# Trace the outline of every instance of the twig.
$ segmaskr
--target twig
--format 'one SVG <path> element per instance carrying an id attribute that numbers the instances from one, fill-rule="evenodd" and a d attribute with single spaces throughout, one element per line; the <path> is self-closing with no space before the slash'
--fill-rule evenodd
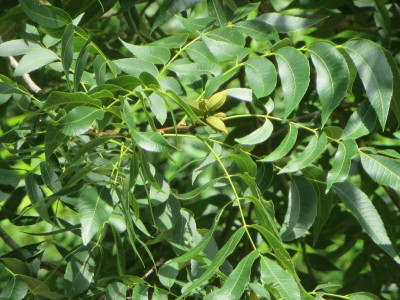
<path id="1" fill-rule="evenodd" d="M 31 78 L 29 74 L 23 74 L 22 77 L 24 81 L 27 85 L 30 90 L 37 96 L 41 95 L 43 92 L 43 91 Z M 10 64 L 13 68 L 17 68 L 18 64 L 17 60 L 12 56 L 8 56 L 8 61 L 9 59 Z M 3 43 L 1 36 L 0 37 L 0 43 Z"/>
<path id="2" fill-rule="evenodd" d="M 144 280 L 148 277 L 155 271 L 157 267 L 161 266 L 164 263 L 164 259 L 160 259 L 160 260 L 156 262 L 155 266 L 154 266 L 147 272 L 140 278 Z"/>
<path id="3" fill-rule="evenodd" d="M 0 237 L 10 248 L 14 250 L 15 249 L 20 248 L 20 247 L 7 233 L 4 229 L 0 227 Z"/>

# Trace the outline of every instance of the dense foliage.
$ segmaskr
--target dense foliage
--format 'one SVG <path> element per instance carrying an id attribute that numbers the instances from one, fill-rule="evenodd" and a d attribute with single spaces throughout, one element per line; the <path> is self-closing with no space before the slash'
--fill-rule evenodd
<path id="1" fill-rule="evenodd" d="M 400 6 L 394 1 L 292 0 L 257 2 L 242 0 L 118 0 L 0 0 L 0 238 L 0 299 L 60 299 L 64 298 L 125 299 L 399 299 L 400 173 L 400 107 L 399 50 Z"/>

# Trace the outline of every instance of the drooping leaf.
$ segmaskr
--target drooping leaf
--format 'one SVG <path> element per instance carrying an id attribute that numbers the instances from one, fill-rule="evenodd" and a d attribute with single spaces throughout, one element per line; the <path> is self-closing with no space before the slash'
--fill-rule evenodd
<path id="1" fill-rule="evenodd" d="M 125 275 L 126 262 L 125 251 L 121 237 L 121 236 L 118 230 L 114 225 L 109 225 L 111 226 L 114 239 L 115 243 L 117 260 L 117 267 L 118 273 L 121 277 Z"/>
<path id="2" fill-rule="evenodd" d="M 237 245 L 240 241 L 245 231 L 245 227 L 242 227 L 236 231 L 225 244 L 218 252 L 214 258 L 212 262 L 201 276 L 184 289 L 182 291 L 182 295 L 177 299 L 181 299 L 210 279 L 214 274 L 217 269 L 223 264 L 226 259 L 235 249 Z"/>
<path id="3" fill-rule="evenodd" d="M 393 94 L 391 102 L 391 109 L 395 115 L 396 119 L 400 125 L 400 71 L 394 58 L 392 54 L 388 51 L 384 49 L 383 49 L 387 60 L 391 68 L 392 74 L 393 72 Z"/>
<path id="4" fill-rule="evenodd" d="M 84 70 L 85 70 L 88 58 L 89 50 L 91 42 L 90 39 L 87 39 L 81 49 L 78 55 L 75 66 L 74 79 L 74 91 L 78 91 L 80 86 L 81 80 Z"/>
<path id="5" fill-rule="evenodd" d="M 233 27 L 223 26 L 225 27 L 220 27 L 213 30 L 209 32 L 207 32 L 206 36 L 214 40 L 225 42 L 229 44 L 234 44 L 240 46 L 245 46 L 245 39 L 240 31 L 234 27 Z"/>
<path id="6" fill-rule="evenodd" d="M 396 262 L 400 264 L 400 259 L 389 238 L 381 218 L 371 201 L 362 191 L 350 183 L 346 182 L 332 184 L 335 192 L 341 199 L 357 219 L 362 227 L 375 243 L 394 259 Z"/>
<path id="7" fill-rule="evenodd" d="M 271 134 L 273 130 L 273 125 L 271 121 L 267 118 L 266 117 L 264 124 L 259 128 L 254 131 L 248 135 L 244 137 L 235 139 L 235 141 L 241 144 L 248 145 L 253 145 L 261 143 L 268 139 Z"/>
<path id="8" fill-rule="evenodd" d="M 298 132 L 298 128 L 294 125 L 290 125 L 289 130 L 289 131 L 285 137 L 276 149 L 271 153 L 265 157 L 259 160 L 259 161 L 264 162 L 270 162 L 275 161 L 285 156 L 291 150 L 295 143 L 297 138 Z"/>
<path id="9" fill-rule="evenodd" d="M 103 56 L 99 55 L 97 55 L 93 63 L 95 75 L 96 83 L 99 85 L 104 83 L 105 82 L 106 70 L 107 61 Z"/>
<path id="10" fill-rule="evenodd" d="M 255 95 L 259 98 L 264 97 L 270 94 L 274 89 L 276 85 L 277 81 L 277 74 L 276 70 L 274 66 L 270 61 L 265 58 L 261 57 L 253 57 L 245 62 L 245 72 L 248 79 L 249 84 Z"/>
<path id="11" fill-rule="evenodd" d="M 281 236 L 284 241 L 288 241 L 296 239 L 304 235 L 304 234 L 311 226 L 315 219 L 317 211 L 317 196 L 312 184 L 302 176 L 292 176 L 291 181 L 289 195 L 289 200 L 288 207 L 282 227 L 281 232 Z"/>
<path id="12" fill-rule="evenodd" d="M 240 299 L 250 279 L 250 274 L 252 266 L 255 260 L 259 255 L 259 251 L 254 250 L 240 261 L 224 283 L 221 288 L 209 294 L 204 298 L 205 300 L 220 299 L 230 299 L 235 300 Z"/>
<path id="13" fill-rule="evenodd" d="M 342 140 L 356 139 L 360 137 L 368 134 L 374 129 L 376 121 L 376 115 L 372 107 L 368 101 L 364 101 L 350 117 L 346 126 L 343 131 L 341 138 Z"/>
<path id="14" fill-rule="evenodd" d="M 225 92 L 228 96 L 233 97 L 237 99 L 249 102 L 251 102 L 253 98 L 252 94 L 252 90 L 247 88 L 229 88 L 231 89 L 226 89 Z"/>
<path id="15" fill-rule="evenodd" d="M 71 17 L 63 10 L 52 6 L 39 4 L 39 2 L 35 0 L 19 0 L 22 8 L 27 16 L 34 21 L 42 25 L 52 28 L 57 28 L 62 27 L 71 23 L 72 23 Z"/>
<path id="16" fill-rule="evenodd" d="M 219 75 L 221 72 L 221 67 L 217 64 L 213 63 L 209 61 L 203 61 L 198 63 L 189 61 L 186 63 L 174 63 L 168 66 L 168 69 L 173 71 L 180 75 L 186 75 L 197 76 L 205 74 L 210 74 Z"/>
<path id="17" fill-rule="evenodd" d="M 325 132 L 324 132 L 318 136 L 316 133 L 311 139 L 307 146 L 303 151 L 301 155 L 296 158 L 291 160 L 284 168 L 280 170 L 279 174 L 286 173 L 294 172 L 304 168 L 311 164 L 315 160 L 321 155 L 325 148 L 327 143 L 327 138 Z"/>
<path id="18" fill-rule="evenodd" d="M 262 256 L 261 259 L 261 279 L 264 283 L 269 285 L 274 284 L 281 297 L 286 300 L 300 299 L 300 291 L 295 280 L 288 272 L 283 269 L 275 262 L 266 257 Z"/>
<path id="19" fill-rule="evenodd" d="M 99 108 L 101 108 L 101 101 L 97 99 L 91 97 L 86 94 L 81 92 L 75 93 L 70 93 L 57 91 L 53 91 L 48 97 L 43 107 L 43 109 L 54 109 L 59 106 L 63 105 L 74 104 L 87 104 L 95 106 Z"/>
<path id="20" fill-rule="evenodd" d="M 360 152 L 362 166 L 369 176 L 376 182 L 384 185 L 388 185 L 397 190 L 400 191 L 400 162 L 398 159 L 394 159 L 387 157 L 379 155 L 372 154 L 368 154 L 364 152 Z"/>
<path id="21" fill-rule="evenodd" d="M 169 1 L 164 1 L 158 12 L 157 16 L 153 24 L 152 29 L 153 30 L 161 25 L 173 17 L 174 15 L 179 13 L 190 8 L 200 1 L 201 0 L 167 0 Z"/>
<path id="22" fill-rule="evenodd" d="M 271 25 L 276 28 L 278 32 L 285 33 L 290 32 L 299 31 L 312 26 L 322 21 L 326 17 L 310 19 L 292 16 L 275 13 L 265 13 L 256 18 L 256 20 L 260 20 Z"/>
<path id="23" fill-rule="evenodd" d="M 110 205 L 106 200 L 104 195 L 107 194 L 105 190 L 98 192 L 96 188 L 92 187 L 86 187 L 82 192 L 79 199 L 78 204 L 78 208 L 80 220 L 82 228 L 82 236 L 83 244 L 86 245 L 90 242 L 94 235 L 102 229 L 104 223 L 108 220 L 111 215 L 111 209 Z"/>
<path id="24" fill-rule="evenodd" d="M 338 149 L 333 159 L 332 169 L 329 171 L 326 182 L 326 188 L 327 192 L 331 187 L 334 182 L 340 182 L 345 181 L 347 177 L 350 170 L 351 162 L 352 157 L 357 153 L 358 148 L 356 142 L 353 140 L 345 140 L 339 144 Z"/>
<path id="25" fill-rule="evenodd" d="M 29 173 L 25 178 L 25 182 L 27 193 L 28 196 L 31 201 L 32 205 L 34 205 L 36 210 L 41 218 L 48 222 L 48 223 L 53 224 L 52 220 L 51 220 L 47 210 L 47 204 L 43 203 L 45 198 L 44 197 L 43 192 L 40 187 L 34 174 L 33 173 Z"/>
<path id="26" fill-rule="evenodd" d="M 74 51 L 74 32 L 75 32 L 73 24 L 69 24 L 66 28 L 63 34 L 61 42 L 61 60 L 64 70 L 66 77 L 68 83 L 69 81 L 69 70 L 72 64 L 73 57 Z"/>
<path id="27" fill-rule="evenodd" d="M 338 50 L 335 47 L 328 43 L 322 42 L 314 43 L 308 48 L 311 52 L 311 57 L 317 73 L 316 86 L 317 84 L 317 90 L 322 106 L 322 125 L 324 125 L 331 113 L 339 104 L 344 97 L 346 93 L 349 80 L 349 71 L 345 60 Z"/>
<path id="28" fill-rule="evenodd" d="M 20 76 L 26 73 L 29 73 L 46 65 L 60 58 L 52 51 L 48 49 L 42 48 L 37 49 L 33 49 L 23 56 L 14 72 L 14 76 Z"/>
<path id="29" fill-rule="evenodd" d="M 382 128 L 384 128 L 386 123 L 393 91 L 393 74 L 383 51 L 380 47 L 371 41 L 363 39 L 357 39 L 346 42 L 343 46 L 353 61 L 358 71 L 361 80 L 364 86 L 368 99 L 375 111 L 380 122 Z"/>
<path id="30" fill-rule="evenodd" d="M 15 56 L 27 54 L 29 52 L 35 49 L 41 49 L 40 45 L 27 40 L 19 39 L 15 39 L 17 40 L 12 40 L 4 42 L 5 43 L 0 43 L 0 56 Z"/>
<path id="31" fill-rule="evenodd" d="M 166 64 L 169 60 L 171 56 L 170 50 L 168 48 L 156 46 L 144 46 L 142 45 L 140 46 L 127 43 L 122 40 L 121 41 L 126 48 L 139 59 L 155 64 L 162 64 L 162 65 Z"/>
<path id="32" fill-rule="evenodd" d="M 106 290 L 106 300 L 122 300 L 126 299 L 127 286 L 123 283 L 119 282 L 114 282 L 109 284 L 108 283 Z"/>
<path id="33" fill-rule="evenodd" d="M 231 78 L 236 74 L 236 71 L 230 71 L 232 72 L 225 73 L 215 77 L 210 78 L 207 82 L 205 87 L 206 91 L 204 95 L 204 96 L 206 99 L 212 96 L 212 94 L 214 94 L 220 86 Z"/>
<path id="34" fill-rule="evenodd" d="M 94 276 L 94 269 L 95 263 L 91 255 L 91 251 L 83 251 L 74 254 L 71 258 L 67 265 L 66 271 L 64 277 L 64 284 L 66 295 L 67 297 L 72 298 L 78 295 L 88 289 L 91 283 Z"/>
<path id="35" fill-rule="evenodd" d="M 278 65 L 278 73 L 281 80 L 284 98 L 285 106 L 284 118 L 288 117 L 290 114 L 297 106 L 307 90 L 309 84 L 310 68 L 307 58 L 297 49 L 290 47 L 286 47 L 276 50 L 276 58 Z"/>
<path id="36" fill-rule="evenodd" d="M 87 131 L 96 119 L 102 119 L 104 115 L 103 111 L 97 108 L 84 106 L 77 106 L 67 113 L 65 117 L 60 120 L 62 126 L 61 131 L 64 134 L 68 136 L 76 136 L 81 134 Z"/>

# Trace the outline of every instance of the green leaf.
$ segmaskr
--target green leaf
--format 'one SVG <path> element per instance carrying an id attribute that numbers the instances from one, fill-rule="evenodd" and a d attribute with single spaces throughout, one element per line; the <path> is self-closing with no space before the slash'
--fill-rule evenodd
<path id="1" fill-rule="evenodd" d="M 114 225 L 109 225 L 111 226 L 114 239 L 115 243 L 117 260 L 117 267 L 118 273 L 121 277 L 125 275 L 125 264 L 126 266 L 125 250 L 121 237 L 121 236 L 118 230 Z"/>
<path id="2" fill-rule="evenodd" d="M 304 95 L 309 85 L 310 69 L 307 58 L 297 49 L 290 47 L 284 47 L 276 50 L 276 58 L 278 65 L 278 71 L 282 86 L 284 98 L 285 106 L 284 118 L 287 118 L 290 114 L 297 106 Z"/>
<path id="3" fill-rule="evenodd" d="M 233 27 L 229 27 L 225 26 L 223 27 L 217 28 L 209 32 L 207 32 L 206 36 L 214 40 L 225 42 L 231 44 L 233 44 L 244 47 L 246 42 L 242 33 L 237 29 Z"/>
<path id="4" fill-rule="evenodd" d="M 233 23 L 239 20 L 248 16 L 251 12 L 256 11 L 260 5 L 260 2 L 255 2 L 257 3 L 249 3 L 245 5 L 239 7 L 235 10 L 231 20 L 232 24 Z"/>
<path id="5" fill-rule="evenodd" d="M 326 133 L 322 132 L 318 138 L 317 133 L 312 137 L 308 145 L 303 151 L 301 155 L 296 158 L 291 160 L 278 174 L 286 173 L 295 172 L 308 166 L 315 160 L 320 156 L 325 149 L 327 141 Z"/>
<path id="6" fill-rule="evenodd" d="M 95 106 L 101 109 L 102 105 L 102 104 L 100 100 L 91 97 L 86 94 L 81 92 L 73 93 L 54 91 L 48 97 L 43 107 L 43 109 L 54 109 L 59 106 L 63 105 L 74 104 L 86 104 Z"/>
<path id="7" fill-rule="evenodd" d="M 45 147 L 45 155 L 47 160 L 48 160 L 57 148 L 68 140 L 68 137 L 63 134 L 60 130 L 60 128 L 55 126 L 51 123 L 49 123 L 47 129 L 45 136 L 45 143 L 44 141 Z"/>
<path id="8" fill-rule="evenodd" d="M 25 174 L 18 173 L 17 170 L 14 170 L 0 169 L 0 180 L 1 184 L 5 184 L 5 185 L 9 184 L 18 185 L 19 181 L 23 179 L 25 176 Z"/>
<path id="9" fill-rule="evenodd" d="M 360 152 L 362 166 L 369 176 L 377 183 L 390 186 L 400 192 L 400 162 L 398 159 L 394 159 L 387 157 L 379 155 L 369 154 L 362 152 Z"/>
<path id="10" fill-rule="evenodd" d="M 241 172 L 248 173 L 251 177 L 255 177 L 256 175 L 257 170 L 257 166 L 256 164 L 249 155 L 243 152 L 244 153 L 228 155 L 235 163 L 238 168 Z"/>
<path id="11" fill-rule="evenodd" d="M 218 0 L 208 0 L 207 3 L 208 12 L 209 16 L 215 18 L 215 19 L 217 23 L 220 27 L 225 25 L 226 23 L 227 25 L 227 19 L 225 15 L 225 13 Z"/>
<path id="12" fill-rule="evenodd" d="M 192 60 L 197 63 L 208 62 L 216 63 L 216 60 L 205 43 L 202 41 L 197 41 L 192 44 L 188 45 L 186 49 L 185 50 Z"/>
<path id="13" fill-rule="evenodd" d="M 197 76 L 205 74 L 213 74 L 217 76 L 221 73 L 221 69 L 220 65 L 213 63 L 209 61 L 203 61 L 198 63 L 194 62 L 189 62 L 189 61 L 186 63 L 178 63 L 176 62 L 168 66 L 168 69 L 173 71 L 180 75 L 186 75 Z"/>
<path id="14" fill-rule="evenodd" d="M 329 171 L 326 182 L 326 190 L 328 191 L 331 187 L 333 183 L 338 182 L 342 182 L 347 179 L 350 170 L 351 162 L 352 157 L 356 154 L 358 150 L 358 146 L 354 140 L 345 140 L 339 144 L 338 149 L 333 159 L 332 169 Z"/>
<path id="15" fill-rule="evenodd" d="M 33 173 L 29 173 L 25 178 L 25 184 L 27 192 L 27 194 L 32 204 L 35 208 L 41 218 L 51 224 L 53 224 L 53 223 L 49 216 L 46 203 L 44 203 L 44 196 L 35 176 Z"/>
<path id="16" fill-rule="evenodd" d="M 261 41 L 274 40 L 278 40 L 279 38 L 278 34 L 275 28 L 259 20 L 253 19 L 251 20 L 243 21 L 238 23 L 234 25 L 235 27 L 236 28 L 246 35 L 249 36 L 255 40 Z"/>
<path id="17" fill-rule="evenodd" d="M 230 61 L 231 60 L 236 61 L 240 61 L 251 52 L 251 50 L 238 45 L 209 38 L 203 34 L 202 39 L 205 43 L 212 54 L 218 62 Z"/>
<path id="18" fill-rule="evenodd" d="M 233 97 L 237 99 L 250 102 L 253 99 L 252 94 L 252 90 L 247 88 L 229 88 L 231 89 L 227 89 L 224 91 L 228 96 Z"/>
<path id="19" fill-rule="evenodd" d="M 298 128 L 294 125 L 290 124 L 289 129 L 289 131 L 285 137 L 276 149 L 271 153 L 265 157 L 259 160 L 261 162 L 270 162 L 275 161 L 287 155 L 294 145 L 296 141 L 298 133 Z"/>
<path id="20" fill-rule="evenodd" d="M 266 117 L 264 124 L 259 128 L 248 135 L 244 137 L 240 138 L 236 138 L 235 141 L 238 143 L 246 145 L 253 145 L 261 143 L 267 140 L 271 134 L 273 130 L 273 125 L 271 121 L 267 118 Z"/>
<path id="21" fill-rule="evenodd" d="M 276 85 L 277 81 L 277 74 L 276 70 L 274 66 L 268 59 L 261 57 L 253 57 L 245 62 L 245 71 L 249 84 L 255 95 L 259 98 L 264 97 L 270 94 L 274 89 Z"/>
<path id="22" fill-rule="evenodd" d="M 69 70 L 72 64 L 73 57 L 74 51 L 74 26 L 73 24 L 69 24 L 66 28 L 63 34 L 61 41 L 61 60 L 68 83 L 69 81 Z"/>
<path id="23" fill-rule="evenodd" d="M 221 75 L 211 78 L 207 81 L 205 88 L 206 92 L 205 91 L 204 98 L 206 99 L 210 98 L 220 86 L 231 78 L 236 74 L 236 71 L 230 71 L 232 72 L 225 73 Z"/>
<path id="24" fill-rule="evenodd" d="M 400 264 L 400 259 L 389 238 L 381 218 L 379 214 L 368 197 L 359 189 L 350 183 L 346 182 L 341 183 L 335 183 L 333 186 L 334 191 L 341 199 L 357 219 L 361 226 L 376 244 L 380 247 L 398 263 Z"/>
<path id="25" fill-rule="evenodd" d="M 358 71 L 361 80 L 364 86 L 368 99 L 375 111 L 380 122 L 382 128 L 384 128 L 386 123 L 393 91 L 393 75 L 389 64 L 382 49 L 377 45 L 371 41 L 362 39 L 347 41 L 343 46 L 353 61 Z"/>
<path id="26" fill-rule="evenodd" d="M 93 63 L 95 75 L 95 77 L 97 85 L 103 84 L 105 82 L 106 78 L 106 71 L 107 61 L 103 56 L 99 55 L 97 55 Z"/>
<path id="27" fill-rule="evenodd" d="M 156 18 L 154 22 L 152 27 L 152 31 L 156 28 L 163 24 L 174 16 L 174 15 L 179 13 L 190 8 L 199 2 L 201 1 L 199 0 L 169 0 L 167 1 L 163 1 L 163 3 L 159 10 Z"/>
<path id="28" fill-rule="evenodd" d="M 240 241 L 245 231 L 244 227 L 239 228 L 229 239 L 225 244 L 218 252 L 211 263 L 202 275 L 198 278 L 194 280 L 191 284 L 186 286 L 182 291 L 182 295 L 176 299 L 181 299 L 187 295 L 191 292 L 199 287 L 210 279 L 224 262 L 229 255 L 233 252 Z"/>
<path id="29" fill-rule="evenodd" d="M 2 43 L 0 43 L 0 56 L 15 56 L 27 54 L 29 52 L 35 49 L 41 49 L 40 45 L 27 40 L 19 39 L 15 40 L 13 40 Z"/>
<path id="30" fill-rule="evenodd" d="M 14 72 L 14 76 L 20 76 L 26 73 L 29 73 L 46 65 L 60 58 L 52 51 L 47 49 L 41 48 L 37 49 L 33 49 L 23 56 Z"/>
<path id="31" fill-rule="evenodd" d="M 164 65 L 168 62 L 171 56 L 170 50 L 168 48 L 155 46 L 140 46 L 127 43 L 122 40 L 120 40 L 127 49 L 138 58 L 148 62 L 151 63 Z"/>
<path id="32" fill-rule="evenodd" d="M 67 265 L 64 277 L 64 284 L 66 295 L 67 297 L 72 298 L 80 294 L 88 289 L 94 276 L 94 269 L 95 263 L 92 257 L 90 251 L 83 251 L 74 254 L 71 258 Z"/>
<path id="33" fill-rule="evenodd" d="M 98 192 L 96 188 L 91 186 L 84 189 L 81 194 L 78 202 L 78 206 L 79 216 L 82 228 L 82 236 L 83 244 L 86 245 L 90 242 L 94 235 L 101 230 L 104 224 L 109 218 L 111 215 L 112 210 L 110 206 L 106 201 L 107 196 L 107 192 L 103 189 Z"/>
<path id="34" fill-rule="evenodd" d="M 400 71 L 394 58 L 390 52 L 386 50 L 384 50 L 385 55 L 388 62 L 391 68 L 393 75 L 393 96 L 391 102 L 391 109 L 395 115 L 396 119 L 400 125 Z"/>
<path id="35" fill-rule="evenodd" d="M 179 264 L 176 262 L 167 262 L 159 269 L 158 274 L 160 282 L 166 287 L 170 289 L 174 284 L 176 280 L 176 278 L 179 272 Z"/>
<path id="36" fill-rule="evenodd" d="M 164 47 L 169 49 L 174 48 L 182 48 L 185 43 L 188 37 L 188 34 L 184 33 L 181 33 L 177 34 L 160 39 L 148 44 L 150 46 L 155 46 Z"/>
<path id="37" fill-rule="evenodd" d="M 114 282 L 112 283 L 107 285 L 106 294 L 106 300 L 124 300 L 126 299 L 126 295 L 127 287 L 124 283 L 118 282 Z"/>
<path id="38" fill-rule="evenodd" d="M 31 294 L 33 294 L 37 296 L 42 296 L 48 299 L 60 299 L 66 297 L 60 294 L 52 291 L 51 291 L 50 287 L 43 281 L 33 277 L 25 275 L 19 275 L 26 283 L 27 284 Z"/>
<path id="39" fill-rule="evenodd" d="M 283 241 L 290 241 L 298 238 L 304 235 L 307 230 L 311 227 L 315 219 L 317 211 L 317 196 L 312 184 L 302 176 L 293 176 L 291 179 L 288 208 L 285 217 L 281 230 L 281 236 Z"/>
<path id="40" fill-rule="evenodd" d="M 67 113 L 65 117 L 60 120 L 62 126 L 61 131 L 64 134 L 68 136 L 77 136 L 87 131 L 91 126 L 96 119 L 102 119 L 105 113 L 101 110 L 93 107 L 81 106 L 77 106 Z"/>
<path id="41" fill-rule="evenodd" d="M 222 177 L 217 177 L 219 178 L 215 178 L 204 184 L 194 189 L 189 192 L 180 194 L 174 193 L 174 196 L 178 199 L 184 200 L 191 199 L 199 195 L 208 188 L 215 185 L 221 178 Z"/>
<path id="42" fill-rule="evenodd" d="M 0 299 L 4 299 L 21 300 L 25 297 L 28 291 L 28 287 L 26 283 L 21 277 L 17 276 L 13 276 L 9 282 L 8 282 L 3 291 L 1 291 L 0 295 Z"/>
<path id="43" fill-rule="evenodd" d="M 257 250 L 253 250 L 253 251 L 242 259 L 226 280 L 221 288 L 209 294 L 204 298 L 205 300 L 220 299 L 229 299 L 236 300 L 240 299 L 250 279 L 250 275 L 252 266 L 255 260 L 259 256 L 259 252 Z"/>
<path id="44" fill-rule="evenodd" d="M 134 58 L 126 58 L 128 59 L 123 59 L 115 60 L 112 62 L 120 68 L 126 73 L 133 76 L 138 77 L 144 70 L 149 73 L 156 77 L 158 76 L 158 71 L 157 67 L 153 64 L 146 61 Z"/>
<path id="45" fill-rule="evenodd" d="M 78 91 L 79 89 L 80 82 L 87 63 L 90 45 L 91 43 L 90 39 L 87 39 L 85 43 L 79 53 L 77 60 L 76 59 L 74 78 L 74 91 Z"/>
<path id="46" fill-rule="evenodd" d="M 357 109 L 350 117 L 347 124 L 342 133 L 341 138 L 342 140 L 356 139 L 360 137 L 368 134 L 374 129 L 376 121 L 376 115 L 372 107 L 368 101 L 363 101 Z"/>
<path id="47" fill-rule="evenodd" d="M 311 53 L 311 57 L 317 73 L 316 84 L 318 93 L 322 106 L 322 125 L 324 125 L 332 112 L 339 104 L 346 94 L 350 74 L 345 59 L 337 49 L 329 43 L 323 42 L 318 42 L 308 47 Z"/>
<path id="48" fill-rule="evenodd" d="M 310 19 L 292 16 L 285 15 L 277 13 L 266 13 L 256 18 L 256 20 L 260 20 L 275 27 L 280 33 L 285 33 L 290 32 L 299 31 L 312 26 L 320 22 L 326 18 L 325 17 Z"/>
<path id="49" fill-rule="evenodd" d="M 72 23 L 71 17 L 63 10 L 52 6 L 39 4 L 36 0 L 19 0 L 22 8 L 27 16 L 31 19 L 39 24 L 44 25 L 51 28 L 57 28 L 62 27 L 71 23 Z"/>
<path id="50" fill-rule="evenodd" d="M 180 21 L 187 31 L 195 33 L 199 32 L 203 32 L 204 30 L 215 22 L 215 18 L 208 18 L 210 17 L 194 19 L 189 18 L 185 18 L 178 16 L 175 17 Z"/>
<path id="51" fill-rule="evenodd" d="M 301 299 L 300 295 L 300 291 L 295 280 L 288 272 L 283 269 L 275 262 L 266 257 L 262 256 L 261 259 L 261 279 L 265 284 L 269 285 L 273 284 L 278 291 L 280 295 L 283 299 L 289 300 L 296 299 Z"/>

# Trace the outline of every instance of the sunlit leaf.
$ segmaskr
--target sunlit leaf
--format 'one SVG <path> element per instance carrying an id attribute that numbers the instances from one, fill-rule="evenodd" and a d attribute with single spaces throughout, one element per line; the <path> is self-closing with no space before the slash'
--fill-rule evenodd
<path id="1" fill-rule="evenodd" d="M 272 122 L 268 119 L 266 117 L 264 124 L 259 128 L 254 131 L 248 135 L 244 137 L 235 139 L 238 143 L 246 145 L 252 145 L 261 143 L 268 139 L 271 134 L 273 130 L 273 126 Z"/>
<path id="2" fill-rule="evenodd" d="M 376 121 L 376 115 L 372 107 L 368 101 L 364 101 L 350 117 L 346 126 L 343 131 L 341 138 L 344 140 L 355 139 L 368 134 L 374 129 Z"/>
<path id="3" fill-rule="evenodd" d="M 138 58 L 141 59 L 150 63 L 159 64 L 166 64 L 169 60 L 171 55 L 169 49 L 164 47 L 154 46 L 140 46 L 127 43 L 122 40 L 121 41 L 126 48 L 133 54 Z"/>
<path id="4" fill-rule="evenodd" d="M 324 132 L 320 135 L 315 134 L 311 139 L 307 146 L 303 151 L 301 155 L 291 160 L 284 168 L 280 170 L 279 174 L 284 173 L 288 173 L 297 171 L 304 168 L 308 166 L 315 160 L 320 156 L 325 149 L 327 142 L 327 138 Z"/>
<path id="5" fill-rule="evenodd" d="M 286 47 L 276 50 L 276 58 L 278 65 L 278 73 L 281 80 L 285 105 L 284 118 L 288 117 L 293 110 L 297 107 L 304 95 L 309 85 L 310 67 L 307 58 L 297 49 L 290 47 Z"/>
<path id="6" fill-rule="evenodd" d="M 266 284 L 275 286 L 279 293 L 282 298 L 288 300 L 296 299 L 300 299 L 300 291 L 294 278 L 286 271 L 280 267 L 277 263 L 267 257 L 261 256 L 261 280 Z"/>
<path id="7" fill-rule="evenodd" d="M 383 129 L 386 123 L 388 113 L 393 92 L 393 74 L 383 51 L 380 47 L 371 41 L 362 39 L 356 39 L 345 43 L 343 46 L 352 59 L 356 67 L 367 94 L 368 99 L 375 111 Z"/>
<path id="8" fill-rule="evenodd" d="M 38 23 L 46 26 L 52 28 L 58 28 L 66 25 L 72 22 L 71 18 L 64 10 L 48 5 L 41 5 L 38 1 L 34 0 L 19 0 L 20 3 L 25 13 L 29 18 Z"/>
<path id="9" fill-rule="evenodd" d="M 81 134 L 87 131 L 96 119 L 102 119 L 104 115 L 103 111 L 97 108 L 84 106 L 77 106 L 67 113 L 65 117 L 60 120 L 60 122 L 62 125 L 61 132 L 68 136 L 76 136 Z"/>
<path id="10" fill-rule="evenodd" d="M 76 296 L 88 289 L 91 283 L 94 276 L 94 269 L 95 263 L 92 257 L 90 251 L 83 251 L 77 253 L 73 255 L 67 265 L 66 271 L 64 277 L 64 284 L 66 295 L 67 297 L 71 298 Z"/>
<path id="11" fill-rule="evenodd" d="M 106 198 L 107 193 L 105 190 L 97 191 L 97 189 L 93 187 L 88 187 L 83 190 L 80 197 L 78 204 L 78 209 L 81 223 L 82 227 L 82 236 L 83 244 L 86 245 L 90 242 L 94 235 L 101 230 L 104 224 L 109 218 L 112 210 Z"/>
<path id="12" fill-rule="evenodd" d="M 298 128 L 294 125 L 290 125 L 289 130 L 289 131 L 285 137 L 279 145 L 273 152 L 259 160 L 259 161 L 264 162 L 270 162 L 275 161 L 285 156 L 291 150 L 295 143 L 297 138 L 298 132 Z"/>
<path id="13" fill-rule="evenodd" d="M 292 16 L 276 13 L 266 13 L 256 18 L 257 19 L 269 24 L 276 28 L 279 32 L 286 33 L 288 32 L 299 31 L 312 26 L 322 21 L 326 17 L 310 19 Z"/>
<path id="14" fill-rule="evenodd" d="M 46 65 L 60 58 L 52 51 L 44 48 L 39 48 L 30 51 L 23 56 L 14 72 L 14 76 L 20 76 L 26 73 L 29 73 Z"/>
<path id="15" fill-rule="evenodd" d="M 333 159 L 332 168 L 328 174 L 326 182 L 326 190 L 330 189 L 333 183 L 345 181 L 347 177 L 350 170 L 351 162 L 352 157 L 357 153 L 358 148 L 356 142 L 353 140 L 345 140 L 339 144 L 338 149 Z"/>
<path id="16" fill-rule="evenodd" d="M 349 71 L 345 60 L 338 50 L 329 43 L 320 42 L 311 45 L 308 49 L 311 51 L 311 57 L 317 73 L 316 83 L 317 87 L 317 91 L 322 104 L 322 124 L 325 124 L 332 111 L 336 108 L 344 97 L 346 93 L 349 80 Z"/>
<path id="17" fill-rule="evenodd" d="M 277 81 L 277 74 L 276 70 L 274 66 L 270 61 L 265 58 L 259 57 L 253 57 L 245 62 L 245 71 L 251 88 L 256 96 L 260 98 L 269 95 L 273 91 L 276 85 Z"/>

